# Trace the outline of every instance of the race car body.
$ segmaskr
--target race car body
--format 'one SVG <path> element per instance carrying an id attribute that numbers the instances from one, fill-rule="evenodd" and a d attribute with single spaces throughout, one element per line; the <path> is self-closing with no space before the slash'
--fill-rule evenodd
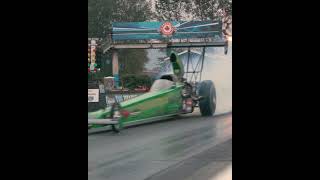
<path id="1" fill-rule="evenodd" d="M 155 80 L 149 92 L 131 99 L 119 103 L 115 101 L 115 102 L 112 106 L 105 109 L 94 112 L 88 113 L 88 128 L 107 126 L 105 125 L 111 125 L 113 130 L 117 133 L 123 126 L 163 119 L 176 115 L 186 113 L 192 113 L 195 107 L 200 107 L 202 115 L 213 115 L 215 110 L 215 90 L 212 81 L 203 81 L 198 88 L 194 86 L 185 81 L 183 77 L 184 73 L 184 68 L 182 63 L 177 54 L 173 53 L 170 56 L 170 60 L 174 74 L 166 74 L 161 76 L 160 79 Z M 194 90 L 198 89 L 198 91 Z"/>
<path id="2" fill-rule="evenodd" d="M 132 99 L 119 103 L 119 108 L 120 117 L 118 121 L 120 125 L 120 127 L 127 124 L 133 124 L 136 122 L 147 121 L 153 119 L 158 119 L 166 117 L 180 113 L 182 106 L 182 98 L 180 93 L 183 86 L 182 84 L 173 85 L 173 82 L 163 79 L 161 79 L 156 81 L 149 92 Z M 97 119 L 96 122 L 98 122 L 98 119 L 106 119 L 111 117 L 112 108 L 110 107 L 103 110 L 98 111 L 89 113 L 89 119 Z M 95 127 L 103 126 L 104 124 L 95 123 L 96 125 Z"/>

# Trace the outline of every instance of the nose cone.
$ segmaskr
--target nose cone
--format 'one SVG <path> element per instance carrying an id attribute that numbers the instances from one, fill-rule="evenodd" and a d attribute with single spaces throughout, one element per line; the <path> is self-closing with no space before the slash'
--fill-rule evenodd
<path id="1" fill-rule="evenodd" d="M 107 109 L 103 109 L 93 112 L 89 112 L 88 115 L 88 119 L 102 119 L 109 116 L 111 111 L 111 109 L 109 108 L 105 108 Z"/>

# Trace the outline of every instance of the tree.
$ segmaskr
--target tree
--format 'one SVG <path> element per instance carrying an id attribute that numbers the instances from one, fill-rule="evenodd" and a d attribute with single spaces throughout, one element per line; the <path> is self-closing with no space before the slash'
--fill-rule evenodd
<path id="1" fill-rule="evenodd" d="M 220 19 L 226 16 L 230 16 L 232 13 L 232 9 L 231 4 L 232 6 L 232 0 L 195 0 L 194 2 L 193 9 L 193 13 L 194 17 L 200 20 L 215 20 Z"/>
<path id="2" fill-rule="evenodd" d="M 102 38 L 106 38 L 111 29 L 111 22 L 129 21 L 127 22 L 134 21 L 144 21 L 152 19 L 153 15 L 151 11 L 151 7 L 149 3 L 145 0 L 88 0 L 88 36 L 91 37 Z"/>
<path id="3" fill-rule="evenodd" d="M 155 6 L 156 10 L 155 15 L 156 19 L 162 21 L 179 21 L 187 18 L 191 11 L 191 0 L 156 0 L 155 2 Z"/>
<path id="4" fill-rule="evenodd" d="M 110 30 L 112 18 L 112 14 L 110 13 L 113 9 L 115 4 L 113 0 L 88 0 L 88 37 L 102 38 L 106 37 Z"/>
<path id="5" fill-rule="evenodd" d="M 112 21 L 115 22 L 125 22 L 144 21 L 151 20 L 153 15 L 151 11 L 151 7 L 149 3 L 145 0 L 116 0 L 114 8 L 111 14 L 112 14 Z"/>
<path id="6" fill-rule="evenodd" d="M 146 21 L 152 19 L 153 15 L 151 11 L 151 7 L 149 3 L 145 0 L 115 0 L 117 1 L 109 0 L 88 0 L 88 36 L 91 37 L 102 38 L 102 44 L 106 43 L 106 38 L 111 31 L 111 22 L 121 22 Z M 144 50 L 139 51 L 135 50 L 119 50 L 119 63 L 124 65 L 124 68 L 120 70 L 120 73 L 137 73 L 142 72 L 145 64 L 148 60 L 147 56 L 147 52 Z M 101 71 L 97 77 L 103 76 L 102 73 L 106 74 L 106 72 Z M 106 62 L 106 59 L 103 59 L 102 62 Z M 111 58 L 110 57 L 103 57 L 105 58 Z"/>
<path id="7" fill-rule="evenodd" d="M 137 74 L 141 73 L 144 69 L 144 65 L 148 62 L 147 52 L 145 50 L 129 49 L 123 49 L 119 51 L 119 56 L 120 70 L 120 74 Z"/>
<path id="8" fill-rule="evenodd" d="M 160 21 L 176 21 L 199 20 L 222 20 L 223 24 L 223 31 L 225 35 L 231 35 L 232 15 L 232 0 L 193 0 L 195 1 L 187 0 L 155 0 L 156 8 L 155 17 Z"/>
<path id="9" fill-rule="evenodd" d="M 220 19 L 224 17 L 232 15 L 232 0 L 192 0 L 194 1 L 188 0 L 156 0 L 156 12 L 155 12 L 157 20 L 179 21 L 192 20 L 215 20 Z"/>

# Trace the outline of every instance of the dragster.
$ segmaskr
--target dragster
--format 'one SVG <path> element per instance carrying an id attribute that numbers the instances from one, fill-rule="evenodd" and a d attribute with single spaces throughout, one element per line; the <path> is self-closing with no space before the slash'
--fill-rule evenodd
<path id="1" fill-rule="evenodd" d="M 211 116 L 214 114 L 216 107 L 216 94 L 214 85 L 211 80 L 205 80 L 200 83 L 198 93 L 194 87 L 183 78 L 184 72 L 184 68 L 182 63 L 176 53 L 172 53 L 170 56 L 170 61 L 173 68 L 174 74 L 167 74 L 163 75 L 153 83 L 149 92 L 139 96 L 120 103 L 116 102 L 110 107 L 105 109 L 90 113 L 88 123 L 89 127 L 100 127 L 108 125 L 111 125 L 113 131 L 117 132 L 126 125 L 138 123 L 145 121 L 159 120 L 168 118 L 179 114 L 192 113 L 195 107 L 199 107 L 200 111 L 203 116 Z"/>
<path id="2" fill-rule="evenodd" d="M 216 91 L 214 83 L 210 80 L 201 80 L 201 73 L 202 73 L 206 47 L 225 47 L 225 55 L 227 51 L 228 42 L 221 38 L 222 34 L 221 23 L 212 22 L 187 22 L 185 23 L 176 23 L 175 27 L 171 24 L 168 25 L 175 30 L 170 31 L 172 40 L 176 35 L 179 39 L 183 36 L 190 38 L 194 37 L 200 39 L 210 37 L 212 41 L 178 42 L 165 42 L 165 43 L 137 45 L 133 44 L 113 44 L 113 48 L 133 48 L 131 47 L 146 49 L 149 45 L 152 49 L 157 46 L 161 48 L 186 48 L 194 47 L 198 48 L 203 47 L 202 55 L 197 64 L 196 69 L 189 70 L 189 58 L 187 62 L 182 62 L 177 53 L 172 50 L 169 59 L 173 72 L 161 75 L 152 85 L 149 92 L 143 94 L 128 100 L 122 102 L 118 102 L 115 97 L 114 103 L 109 107 L 93 112 L 88 113 L 88 128 L 94 128 L 110 126 L 114 132 L 119 132 L 123 127 L 131 125 L 171 118 L 175 116 L 194 112 L 194 108 L 199 108 L 202 116 L 213 116 L 216 109 Z M 124 40 L 124 37 L 133 39 L 139 37 L 134 35 L 134 33 L 139 34 L 141 38 L 159 38 L 163 37 L 152 31 L 140 26 L 145 26 L 150 24 L 142 23 L 124 23 L 113 29 L 121 29 L 113 33 L 114 39 Z M 211 35 L 220 36 L 220 40 L 212 40 Z M 142 31 L 150 32 L 149 37 L 147 33 L 137 32 Z M 187 78 L 188 73 L 192 74 L 191 78 Z M 198 72 L 200 76 L 192 76 Z M 138 24 L 140 27 L 132 27 Z M 155 26 L 153 22 L 152 29 Z M 163 23 L 162 27 L 167 24 Z"/>

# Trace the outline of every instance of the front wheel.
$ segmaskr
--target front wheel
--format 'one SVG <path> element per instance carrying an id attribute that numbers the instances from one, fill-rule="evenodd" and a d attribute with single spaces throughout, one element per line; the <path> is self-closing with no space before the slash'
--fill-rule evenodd
<path id="1" fill-rule="evenodd" d="M 215 87 L 212 81 L 210 80 L 206 80 L 201 82 L 199 90 L 199 95 L 202 97 L 199 102 L 200 111 L 202 116 L 213 116 L 215 112 L 216 108 L 216 92 Z"/>
<path id="2" fill-rule="evenodd" d="M 119 133 L 122 128 L 122 124 L 120 122 L 116 124 L 112 124 L 111 127 L 113 132 L 115 133 Z"/>

